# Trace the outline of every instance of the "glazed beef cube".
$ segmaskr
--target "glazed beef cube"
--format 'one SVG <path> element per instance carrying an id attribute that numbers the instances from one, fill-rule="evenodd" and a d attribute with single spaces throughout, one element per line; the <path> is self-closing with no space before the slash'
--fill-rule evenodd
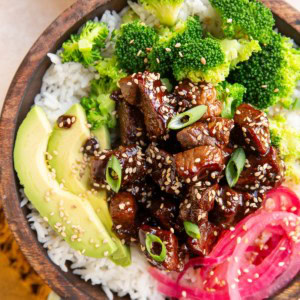
<path id="1" fill-rule="evenodd" d="M 150 263 L 160 269 L 164 269 L 170 271 L 180 271 L 181 265 L 178 253 L 179 252 L 178 241 L 175 235 L 170 231 L 160 229 L 156 227 L 151 227 L 146 225 L 140 226 L 139 234 L 139 238 L 142 250 Z M 145 245 L 146 238 L 147 234 L 151 234 L 155 235 L 160 238 L 163 243 L 165 244 L 166 248 L 166 257 L 163 262 L 159 262 L 153 259 L 148 252 Z M 152 246 L 151 252 L 158 255 L 161 253 L 161 246 L 157 243 L 153 243 L 153 248 Z"/>
<path id="2" fill-rule="evenodd" d="M 240 221 L 241 220 L 246 216 L 254 212 L 258 209 L 259 209 L 262 203 L 265 199 L 266 197 L 266 193 L 263 191 L 259 192 L 261 191 L 256 190 L 256 191 L 250 193 L 248 192 L 242 192 L 243 198 L 243 204 L 244 204 L 236 218 L 236 222 Z"/>
<path id="3" fill-rule="evenodd" d="M 200 239 L 195 239 L 191 237 L 188 237 L 187 241 L 187 245 L 189 250 L 193 255 L 200 256 L 205 256 L 209 254 L 212 249 L 213 245 L 215 244 L 220 233 L 220 229 L 211 223 L 210 222 L 206 222 L 199 226 L 200 235 Z"/>
<path id="4" fill-rule="evenodd" d="M 190 149 L 194 148 L 198 146 L 209 145 L 213 146 L 216 145 L 216 139 L 212 136 L 209 135 L 208 127 L 208 123 L 198 122 L 184 129 L 177 133 L 177 138 L 181 145 L 184 149 Z"/>
<path id="5" fill-rule="evenodd" d="M 149 209 L 151 213 L 158 221 L 161 226 L 165 229 L 171 230 L 170 229 L 175 227 L 177 212 L 177 206 L 175 201 L 163 196 L 162 196 L 159 201 L 153 200 L 151 205 Z"/>
<path id="6" fill-rule="evenodd" d="M 141 99 L 140 108 L 144 115 L 144 119 L 149 138 L 152 140 L 155 140 L 159 138 L 166 139 L 168 130 L 167 125 L 168 121 L 175 115 L 174 107 L 169 104 L 169 99 L 166 92 L 164 88 L 162 89 L 163 85 L 160 80 L 154 80 L 152 76 L 159 76 L 152 73 L 144 72 L 144 80 L 143 84 L 139 84 L 141 95 Z"/>
<path id="7" fill-rule="evenodd" d="M 210 212 L 209 216 L 209 220 L 216 225 L 224 228 L 228 228 L 235 225 L 246 216 L 254 212 L 258 209 L 265 198 L 265 193 L 260 193 L 259 191 L 255 191 L 251 193 L 238 191 L 232 189 L 227 186 L 222 188 L 218 194 L 215 204 L 214 209 Z"/>
<path id="8" fill-rule="evenodd" d="M 128 243 L 135 241 L 137 236 L 137 232 L 135 220 L 137 211 L 137 206 L 136 202 L 134 198 L 130 193 L 126 192 L 120 192 L 111 198 L 110 205 L 110 213 L 113 223 L 113 229 L 121 240 L 125 240 Z"/>
<path id="9" fill-rule="evenodd" d="M 205 122 L 198 122 L 184 129 L 177 134 L 177 139 L 181 144 L 183 148 L 188 149 L 194 148 L 198 146 L 206 146 L 204 145 L 217 146 L 222 148 L 229 145 L 230 133 L 234 125 L 233 120 L 222 118 L 210 118 Z"/>
<path id="10" fill-rule="evenodd" d="M 137 73 L 139 74 L 134 74 L 121 79 L 119 82 L 119 84 L 121 91 L 122 95 L 127 102 L 132 105 L 134 105 L 138 104 L 140 95 L 138 84 L 143 81 L 142 77 L 142 73 Z"/>
<path id="11" fill-rule="evenodd" d="M 225 228 L 232 225 L 236 223 L 236 218 L 238 214 L 243 206 L 243 197 L 242 193 L 240 193 L 226 186 L 218 191 L 216 199 L 214 208 L 209 217 L 212 222 L 217 225 Z"/>
<path id="12" fill-rule="evenodd" d="M 137 73 L 120 80 L 119 83 L 123 97 L 129 104 L 138 106 L 144 116 L 144 120 L 149 137 L 151 140 L 155 140 L 159 138 L 166 139 L 167 137 L 167 122 L 175 115 L 174 106 L 176 103 L 174 96 L 168 94 L 167 89 L 160 80 L 160 74 L 156 73 L 151 73 L 146 71 L 143 73 Z"/>
<path id="13" fill-rule="evenodd" d="M 184 179 L 186 183 L 197 182 L 201 180 L 206 181 L 210 179 L 214 181 L 218 180 L 222 175 L 222 173 L 225 167 L 224 160 L 224 153 L 220 148 L 212 146 L 201 146 L 180 153 L 175 155 L 176 169 L 180 177 Z"/>
<path id="14" fill-rule="evenodd" d="M 150 144 L 146 151 L 146 161 L 149 165 L 148 172 L 152 178 L 154 182 L 158 184 L 161 190 L 171 194 L 179 194 L 182 187 L 182 184 L 177 175 L 176 171 L 176 167 L 174 157 L 165 151 L 158 149 L 154 144 Z"/>
<path id="15" fill-rule="evenodd" d="M 187 79 L 185 79 L 176 87 L 174 93 L 178 98 L 178 104 L 179 108 L 178 111 L 183 112 L 189 109 L 199 105 L 207 105 L 207 112 L 203 115 L 202 119 L 205 119 L 209 117 L 216 117 L 221 115 L 222 109 L 222 104 L 217 98 L 217 93 L 212 84 L 206 83 L 195 84 Z"/>
<path id="16" fill-rule="evenodd" d="M 207 222 L 208 218 L 208 212 L 213 209 L 216 196 L 220 185 L 216 184 L 208 188 L 203 188 L 199 186 L 202 183 L 200 182 L 189 188 L 189 192 L 187 198 L 182 202 L 180 206 L 179 217 L 182 221 L 188 221 L 200 225 Z"/>
<path id="17" fill-rule="evenodd" d="M 146 205 L 148 201 L 152 200 L 157 194 L 159 192 L 159 188 L 150 180 L 146 179 L 148 180 L 142 180 L 136 181 L 127 185 L 125 188 L 125 190 L 133 195 L 138 203 L 140 204 L 144 204 Z"/>
<path id="18" fill-rule="evenodd" d="M 143 117 L 142 113 L 135 107 L 130 105 L 125 101 L 121 101 L 118 105 L 118 111 L 120 131 L 121 143 L 125 146 L 136 144 L 142 147 L 146 145 L 145 140 L 146 142 L 146 132 L 144 124 Z"/>
<path id="19" fill-rule="evenodd" d="M 269 150 L 271 145 L 268 119 L 265 113 L 261 111 L 256 109 L 248 104 L 241 104 L 237 109 L 234 118 L 235 123 L 238 125 L 243 136 L 243 144 L 250 146 L 250 149 L 254 151 L 258 151 L 261 155 L 265 155 Z"/>
<path id="20" fill-rule="evenodd" d="M 139 147 L 135 145 L 125 146 L 121 146 L 115 150 L 105 150 L 100 153 L 96 156 L 92 157 L 90 162 L 91 166 L 91 175 L 94 188 L 106 188 L 110 190 L 109 186 L 106 182 L 106 167 L 109 160 L 112 155 L 116 156 L 120 163 L 122 168 L 122 179 L 121 186 L 123 187 L 129 183 L 145 177 L 146 171 L 146 165 L 144 155 Z"/>
<path id="21" fill-rule="evenodd" d="M 280 185 L 283 181 L 284 177 L 284 169 L 285 169 L 283 161 L 280 158 L 275 148 L 271 147 L 267 155 L 263 156 L 259 156 L 252 154 L 247 157 L 246 163 L 244 169 L 241 174 L 235 187 L 237 189 L 245 191 L 252 191 L 260 189 L 266 190 Z"/>

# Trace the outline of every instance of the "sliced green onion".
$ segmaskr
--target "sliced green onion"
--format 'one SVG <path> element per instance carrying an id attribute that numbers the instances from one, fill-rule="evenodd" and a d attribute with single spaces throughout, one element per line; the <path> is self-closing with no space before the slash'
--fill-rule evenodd
<path id="1" fill-rule="evenodd" d="M 151 234 L 147 234 L 146 237 L 146 248 L 151 257 L 155 260 L 159 262 L 163 262 L 165 260 L 167 252 L 165 244 L 162 241 L 158 236 Z M 153 243 L 159 243 L 161 246 L 161 253 L 158 255 L 152 253 Z"/>
<path id="2" fill-rule="evenodd" d="M 196 239 L 200 239 L 201 236 L 200 233 L 198 225 L 195 224 L 187 221 L 184 222 L 184 227 L 187 234 L 191 237 Z"/>
<path id="3" fill-rule="evenodd" d="M 166 86 L 168 92 L 171 92 L 173 90 L 173 86 L 168 78 L 161 78 L 161 82 Z"/>
<path id="4" fill-rule="evenodd" d="M 205 114 L 207 110 L 207 106 L 203 105 L 199 105 L 183 113 L 179 114 L 172 118 L 168 125 L 168 128 L 174 130 L 178 130 L 188 126 L 194 123 L 200 119 Z"/>
<path id="5" fill-rule="evenodd" d="M 227 165 L 225 173 L 226 173 L 226 178 L 228 183 L 230 187 L 233 187 L 237 182 L 241 173 L 243 170 L 245 165 L 246 157 L 244 150 L 241 148 L 239 148 L 234 151 Z"/>
<path id="6" fill-rule="evenodd" d="M 109 160 L 107 164 L 106 171 L 106 180 L 107 182 L 110 186 L 113 191 L 117 193 L 119 190 L 121 185 L 122 177 L 122 168 L 120 163 L 116 156 L 112 155 Z"/>

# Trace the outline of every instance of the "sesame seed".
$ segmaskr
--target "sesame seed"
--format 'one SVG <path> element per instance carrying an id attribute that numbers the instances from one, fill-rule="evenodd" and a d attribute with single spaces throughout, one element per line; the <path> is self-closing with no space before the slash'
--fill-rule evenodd
<path id="1" fill-rule="evenodd" d="M 175 46 L 177 48 L 181 47 L 181 43 L 176 43 Z"/>
<path id="2" fill-rule="evenodd" d="M 120 203 L 122 204 L 119 204 L 119 207 L 122 211 L 125 207 L 125 204 L 124 203 Z"/>
<path id="3" fill-rule="evenodd" d="M 280 262 L 279 261 L 278 266 L 283 267 L 285 263 L 284 262 Z"/>
<path id="4" fill-rule="evenodd" d="M 206 65 L 206 60 L 203 56 L 200 60 L 203 65 Z"/>
<path id="5" fill-rule="evenodd" d="M 182 291 L 182 296 L 185 298 L 187 295 L 186 291 Z"/>

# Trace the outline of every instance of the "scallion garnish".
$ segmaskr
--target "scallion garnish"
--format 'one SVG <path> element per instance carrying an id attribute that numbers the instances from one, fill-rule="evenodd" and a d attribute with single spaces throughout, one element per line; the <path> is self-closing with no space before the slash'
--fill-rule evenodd
<path id="1" fill-rule="evenodd" d="M 195 224 L 191 222 L 187 221 L 184 222 L 184 227 L 187 234 L 191 237 L 196 239 L 200 239 L 201 236 L 200 233 L 198 225 Z"/>
<path id="2" fill-rule="evenodd" d="M 165 244 L 162 241 L 158 236 L 151 234 L 147 234 L 146 237 L 146 248 L 150 256 L 155 260 L 159 262 L 163 262 L 165 260 L 167 252 Z M 153 243 L 157 243 L 160 244 L 161 248 L 161 251 L 159 255 L 157 255 L 152 252 L 153 244 Z"/>
<path id="3" fill-rule="evenodd" d="M 107 182 L 110 186 L 113 191 L 117 193 L 119 190 L 121 185 L 122 177 L 122 168 L 120 163 L 116 156 L 112 155 L 109 160 L 107 164 L 106 171 L 106 180 Z"/>
<path id="4" fill-rule="evenodd" d="M 245 151 L 241 148 L 239 148 L 234 151 L 227 165 L 226 170 L 226 178 L 229 186 L 232 187 L 236 184 L 243 169 L 245 164 L 246 158 Z"/>
<path id="5" fill-rule="evenodd" d="M 171 119 L 171 120 L 168 125 L 168 128 L 174 130 L 178 130 L 188 126 L 194 123 L 200 119 L 205 114 L 207 110 L 207 106 L 203 105 L 199 105 L 187 111 L 177 115 Z"/>

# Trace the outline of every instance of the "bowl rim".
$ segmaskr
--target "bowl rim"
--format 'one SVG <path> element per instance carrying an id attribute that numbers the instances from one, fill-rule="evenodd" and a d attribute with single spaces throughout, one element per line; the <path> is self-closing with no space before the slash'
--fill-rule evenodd
<path id="1" fill-rule="evenodd" d="M 13 151 L 15 136 L 18 126 L 17 119 L 20 113 L 20 108 L 28 88 L 35 79 L 34 74 L 45 60 L 49 51 L 57 48 L 57 40 L 73 27 L 80 22 L 83 23 L 88 19 L 88 15 L 100 7 L 113 2 L 113 0 L 78 0 L 55 19 L 41 35 L 33 45 L 23 60 L 14 77 L 7 93 L 3 106 L 0 122 L 0 156 L 1 160 L 0 169 L 0 193 L 2 200 L 4 211 L 10 227 L 22 251 L 32 267 L 50 287 L 62 297 L 68 299 L 94 299 L 93 295 L 99 299 L 105 299 L 104 292 L 102 296 L 91 293 L 87 295 L 83 287 L 79 285 L 74 285 L 73 280 L 69 278 L 51 261 L 43 247 L 38 241 L 35 233 L 30 227 L 26 217 L 21 209 L 19 201 L 19 194 L 16 175 L 14 171 L 13 160 Z M 263 2 L 269 6 L 277 17 L 278 23 L 283 22 L 290 25 L 290 30 L 300 43 L 300 13 L 290 6 L 281 0 L 264 0 Z M 297 285 L 293 296 L 300 297 L 300 290 L 297 294 Z"/>

